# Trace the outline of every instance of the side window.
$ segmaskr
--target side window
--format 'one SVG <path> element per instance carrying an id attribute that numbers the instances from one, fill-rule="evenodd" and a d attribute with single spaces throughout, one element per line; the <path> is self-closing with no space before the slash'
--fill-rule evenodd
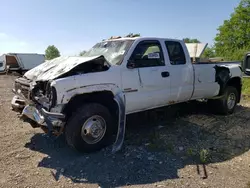
<path id="1" fill-rule="evenodd" d="M 165 65 L 161 46 L 159 42 L 157 41 L 142 41 L 144 42 L 140 42 L 136 47 L 130 58 L 130 61 L 134 63 L 135 67 L 140 68 L 144 67 L 163 66 Z"/>
<path id="2" fill-rule="evenodd" d="M 171 64 L 174 65 L 186 64 L 186 60 L 184 51 L 181 44 L 179 42 L 173 41 L 166 41 L 165 44 L 169 55 L 170 61 Z"/>

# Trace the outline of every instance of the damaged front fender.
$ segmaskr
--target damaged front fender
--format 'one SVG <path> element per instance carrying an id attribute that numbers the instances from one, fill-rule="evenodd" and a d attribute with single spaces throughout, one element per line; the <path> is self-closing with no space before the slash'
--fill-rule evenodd
<path id="1" fill-rule="evenodd" d="M 126 99 L 124 93 L 120 92 L 115 95 L 114 99 L 116 102 L 118 106 L 119 112 L 119 116 L 118 127 L 116 140 L 114 144 L 113 143 L 112 153 L 114 153 L 120 150 L 124 141 L 125 134 L 126 118 L 126 113 L 125 115 L 126 109 Z"/>
<path id="2" fill-rule="evenodd" d="M 74 96 L 82 94 L 87 94 L 96 92 L 107 91 L 111 91 L 115 97 L 116 94 L 121 92 L 120 88 L 117 85 L 109 83 L 104 83 L 106 84 L 99 84 L 87 85 L 74 88 L 67 90 L 62 96 L 60 103 L 63 104 L 67 104 Z"/>
<path id="3" fill-rule="evenodd" d="M 117 105 L 119 113 L 118 114 L 118 123 L 116 140 L 112 148 L 112 153 L 119 151 L 122 147 L 124 140 L 125 135 L 126 117 L 126 99 L 125 95 L 119 87 L 114 84 L 98 84 L 94 85 L 89 85 L 71 89 L 66 92 L 63 96 L 60 103 L 64 104 L 68 103 L 74 96 L 84 94 L 106 91 L 111 91 L 113 94 L 114 98 L 113 98 Z"/>

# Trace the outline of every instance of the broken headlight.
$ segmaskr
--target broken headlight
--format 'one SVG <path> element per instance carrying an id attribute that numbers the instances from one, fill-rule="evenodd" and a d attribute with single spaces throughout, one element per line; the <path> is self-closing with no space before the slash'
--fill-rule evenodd
<path id="1" fill-rule="evenodd" d="M 40 83 L 37 83 L 33 90 L 33 95 L 34 100 L 40 104 L 48 110 L 49 110 L 55 106 L 56 104 L 57 99 L 57 95 L 55 87 L 51 86 L 50 83 L 38 82 Z"/>

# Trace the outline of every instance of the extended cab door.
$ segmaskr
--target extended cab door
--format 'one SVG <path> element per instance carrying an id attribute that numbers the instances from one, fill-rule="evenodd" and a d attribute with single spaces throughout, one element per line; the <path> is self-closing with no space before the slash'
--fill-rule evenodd
<path id="1" fill-rule="evenodd" d="M 122 73 L 123 90 L 125 90 L 127 102 L 127 111 L 130 112 L 140 111 L 165 105 L 168 103 L 168 99 L 170 94 L 170 84 L 169 71 L 166 66 L 164 57 L 163 48 L 159 40 L 143 40 L 137 44 L 128 60 L 127 65 L 127 70 Z M 139 81 L 139 86 L 137 91 L 128 91 L 135 86 L 136 83 L 137 86 Z M 136 72 L 138 76 L 138 80 L 130 80 L 132 79 L 127 77 L 131 77 L 135 75 Z"/>
<path id="2" fill-rule="evenodd" d="M 169 66 L 170 78 L 171 78 L 170 83 L 171 92 L 170 93 L 169 99 L 171 103 L 176 103 L 186 101 L 190 99 L 192 95 L 193 91 L 194 73 L 190 58 L 186 58 L 189 57 L 187 49 L 182 42 L 175 40 L 167 40 L 163 43 L 165 43 L 165 47 L 167 50 L 169 60 L 170 64 Z"/>

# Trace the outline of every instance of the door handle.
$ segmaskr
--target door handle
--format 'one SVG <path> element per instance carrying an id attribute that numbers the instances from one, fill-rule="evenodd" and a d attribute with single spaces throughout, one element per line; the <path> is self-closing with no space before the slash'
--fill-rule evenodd
<path id="1" fill-rule="evenodd" d="M 170 73 L 166 71 L 165 72 L 161 72 L 161 76 L 164 77 L 169 77 L 170 75 Z"/>

